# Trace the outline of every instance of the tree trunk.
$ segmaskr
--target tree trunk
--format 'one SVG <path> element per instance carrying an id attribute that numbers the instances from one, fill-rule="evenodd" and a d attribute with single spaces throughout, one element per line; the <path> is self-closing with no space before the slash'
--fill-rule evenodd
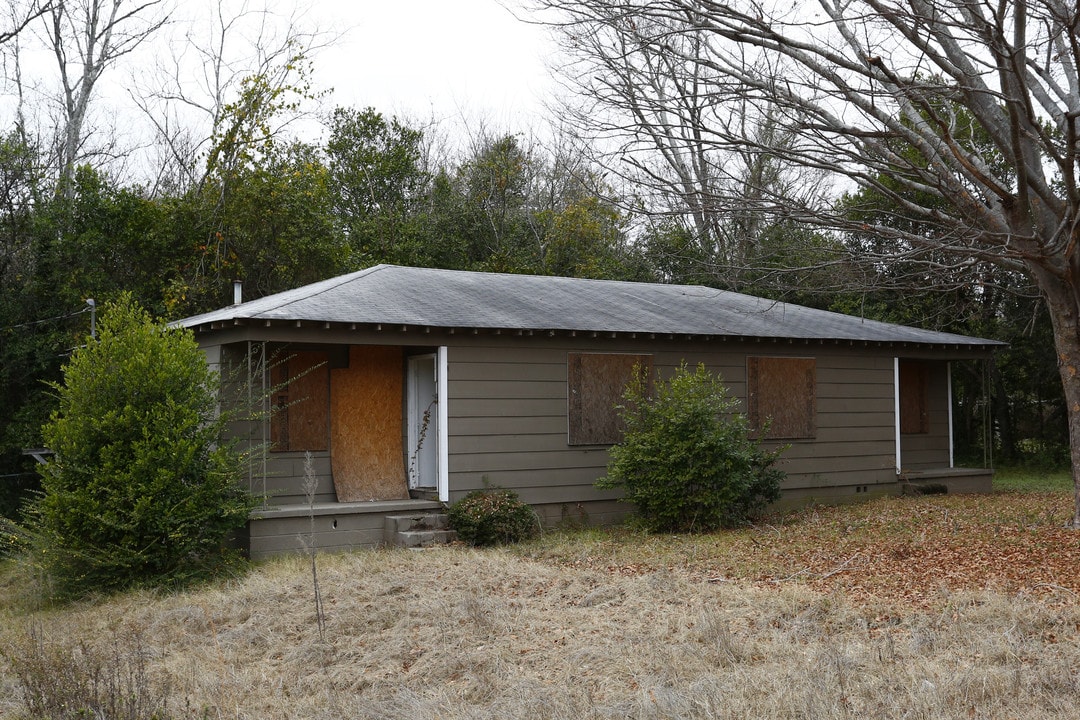
<path id="1" fill-rule="evenodd" d="M 1074 529 L 1080 529 L 1080 314 L 1078 310 L 1077 296 L 1069 282 L 1062 280 L 1047 288 L 1047 283 L 1041 283 L 1054 327 L 1055 345 L 1067 409 L 1074 502 L 1073 517 L 1067 525 Z"/>

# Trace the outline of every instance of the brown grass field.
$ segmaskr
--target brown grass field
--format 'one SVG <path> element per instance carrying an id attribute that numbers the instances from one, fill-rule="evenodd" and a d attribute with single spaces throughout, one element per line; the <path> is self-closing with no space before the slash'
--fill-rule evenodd
<path id="1" fill-rule="evenodd" d="M 644 536 L 626 530 L 549 532 L 539 540 L 516 547 L 481 551 L 458 546 L 420 551 L 388 550 L 318 557 L 326 626 L 320 638 L 309 561 L 295 556 L 261 564 L 242 577 L 176 593 L 139 592 L 58 608 L 36 604 L 33 581 L 10 562 L 0 578 L 0 718 L 28 718 L 27 689 L 45 688 L 77 705 L 79 693 L 109 694 L 116 706 L 109 715 L 65 715 L 60 703 L 46 717 L 583 719 L 636 718 L 1075 718 L 1080 700 L 1080 533 L 1063 530 L 1071 497 L 1055 492 L 881 499 L 854 506 L 810 508 L 745 530 L 701 536 Z"/>

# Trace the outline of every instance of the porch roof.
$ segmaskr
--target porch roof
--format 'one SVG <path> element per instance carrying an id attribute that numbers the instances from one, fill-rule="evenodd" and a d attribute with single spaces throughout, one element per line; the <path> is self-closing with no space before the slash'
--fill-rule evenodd
<path id="1" fill-rule="evenodd" d="M 988 349 L 1006 344 L 997 341 L 880 322 L 707 287 L 461 271 L 382 265 L 377 266 L 182 320 L 177 325 L 201 329 L 258 321 L 274 323 L 278 321 L 413 326 L 468 329 L 621 333 L 644 333 L 818 341 L 849 341 Z"/>

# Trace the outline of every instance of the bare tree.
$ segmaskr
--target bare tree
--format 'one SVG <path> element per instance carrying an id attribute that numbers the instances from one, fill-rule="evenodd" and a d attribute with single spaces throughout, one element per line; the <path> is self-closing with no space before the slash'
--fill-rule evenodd
<path id="1" fill-rule="evenodd" d="M 781 204 L 768 187 L 754 205 L 807 224 L 872 233 L 913 257 L 924 251 L 958 269 L 987 262 L 1028 275 L 1041 292 L 1051 316 L 1068 411 L 1076 507 L 1071 526 L 1080 529 L 1080 186 L 1077 167 L 1080 148 L 1080 6 L 1065 0 L 1020 0 L 994 3 L 965 0 L 821 0 L 811 3 L 686 0 L 571 0 L 564 4 L 566 29 L 597 23 L 627 34 L 627 55 L 662 54 L 685 78 L 702 77 L 708 85 L 700 93 L 723 101 L 727 87 L 736 85 L 741 102 L 775 110 L 784 143 L 768 143 L 673 105 L 671 124 L 695 134 L 716 151 L 766 151 L 783 162 L 815 172 L 827 172 L 884 197 L 918 223 L 853 222 L 847 208 L 798 203 Z M 686 37 L 698 44 L 689 52 Z"/>
<path id="2" fill-rule="evenodd" d="M 60 79 L 60 99 L 61 113 L 55 152 L 61 191 L 70 192 L 70 183 L 76 165 L 85 152 L 87 118 L 95 88 L 104 72 L 156 34 L 169 19 L 169 8 L 164 0 L 146 0 L 139 2 L 124 0 L 66 0 L 52 3 L 45 15 L 45 36 L 56 61 Z"/>
<path id="3" fill-rule="evenodd" d="M 183 189 L 203 182 L 207 168 L 207 160 L 216 136 L 221 134 L 229 104 L 237 101 L 256 77 L 271 94 L 290 87 L 303 95 L 309 91 L 296 85 L 306 82 L 303 63 L 309 62 L 318 51 L 336 41 L 340 34 L 322 31 L 305 23 L 299 6 L 289 15 L 277 15 L 268 3 L 256 1 L 230 5 L 211 0 L 199 20 L 183 25 L 169 55 L 158 57 L 155 72 L 142 81 L 133 78 L 131 96 L 153 127 L 159 154 L 157 184 Z M 279 126 L 295 121 L 302 112 L 287 112 L 274 119 Z M 282 127 L 273 127 L 267 131 L 275 135 Z"/>
<path id="4" fill-rule="evenodd" d="M 4 19 L 4 25 L 0 30 L 0 45 L 15 38 L 34 21 L 51 10 L 54 0 L 30 0 L 30 2 L 12 2 L 8 7 L 8 15 Z"/>
<path id="5" fill-rule="evenodd" d="M 50 11 L 53 5 L 58 0 L 31 0 L 25 3 L 14 0 L 9 5 L 7 15 L 4 19 L 4 25 L 0 27 L 0 45 L 14 39 L 35 20 Z"/>
<path id="6" fill-rule="evenodd" d="M 776 107 L 751 101 L 744 84 L 701 61 L 710 51 L 710 32 L 673 13 L 651 13 L 632 3 L 595 4 L 540 0 L 539 5 L 558 12 L 558 33 L 567 61 L 558 69 L 573 92 L 557 110 L 601 154 L 600 161 L 632 190 L 625 195 L 636 199 L 635 214 L 683 222 L 692 232 L 697 257 L 707 258 L 716 279 L 733 286 L 752 260 L 770 219 L 758 207 L 765 198 L 799 196 L 806 202 L 822 197 L 820 173 L 808 178 L 804 170 L 795 173 L 766 147 L 792 143 L 791 131 L 778 120 Z M 711 136 L 718 131 L 752 139 L 742 147 L 721 146 Z"/>
<path id="7" fill-rule="evenodd" d="M 14 124 L 23 141 L 28 141 L 24 113 L 24 90 L 22 77 L 21 50 L 20 38 L 32 23 L 50 11 L 55 0 L 13 0 L 8 5 L 6 13 L 0 21 L 0 62 L 3 68 L 2 85 L 11 87 L 18 99 L 14 112 Z"/>

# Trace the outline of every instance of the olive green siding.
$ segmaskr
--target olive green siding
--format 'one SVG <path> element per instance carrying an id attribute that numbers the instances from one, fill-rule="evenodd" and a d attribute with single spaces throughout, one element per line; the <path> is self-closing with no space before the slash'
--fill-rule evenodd
<path id="1" fill-rule="evenodd" d="M 305 505 L 264 508 L 253 512 L 246 539 L 248 552 L 253 560 L 312 547 L 320 551 L 343 551 L 363 547 L 376 547 L 384 542 L 385 516 L 403 512 L 432 511 L 438 510 L 439 504 L 435 502 L 407 501 L 388 501 L 363 503 L 324 503 L 309 507 Z"/>
<path id="2" fill-rule="evenodd" d="M 426 331 L 410 328 L 348 330 L 278 325 L 256 328 L 239 327 L 216 331 L 208 345 L 231 343 L 232 352 L 210 353 L 212 357 L 232 358 L 238 366 L 248 342 L 292 342 L 307 345 L 402 345 L 408 352 L 447 347 L 447 459 L 450 502 L 488 485 L 515 489 L 525 501 L 542 509 L 546 519 L 613 514 L 618 492 L 597 490 L 592 484 L 605 472 L 608 445 L 573 446 L 568 443 L 567 355 L 576 352 L 651 354 L 654 371 L 666 377 L 683 361 L 690 367 L 700 362 L 721 375 L 735 397 L 745 404 L 748 356 L 814 358 L 816 370 L 815 437 L 787 442 L 780 467 L 788 474 L 784 487 L 790 497 L 836 498 L 896 488 L 895 356 L 911 354 L 872 344 L 714 340 L 645 336 L 611 338 L 590 334 Z M 947 468 L 949 461 L 947 363 L 933 352 L 922 352 L 930 367 L 928 434 L 902 437 L 904 470 Z M 270 506 L 306 504 L 300 485 L 304 470 L 304 453 L 267 453 L 265 479 L 257 459 L 252 470 L 252 490 L 266 493 Z M 332 449 L 313 457 L 318 503 L 335 502 L 330 469 Z M 237 423 L 235 433 L 257 445 L 264 432 L 258 423 Z"/>
<path id="3" fill-rule="evenodd" d="M 654 370 L 667 377 L 683 359 L 691 366 L 701 362 L 722 376 L 734 396 L 745 402 L 746 358 L 750 355 L 814 357 L 817 371 L 817 431 L 814 439 L 792 441 L 783 456 L 782 467 L 788 474 L 785 489 L 892 484 L 896 483 L 893 356 L 886 353 L 877 355 L 821 345 L 686 343 L 675 341 L 586 341 L 570 338 L 534 338 L 509 348 L 480 342 L 449 348 L 449 457 L 451 500 L 486 484 L 512 487 L 530 504 L 568 503 L 615 494 L 595 490 L 591 484 L 605 473 L 607 446 L 570 446 L 567 442 L 567 352 L 652 353 Z"/>

